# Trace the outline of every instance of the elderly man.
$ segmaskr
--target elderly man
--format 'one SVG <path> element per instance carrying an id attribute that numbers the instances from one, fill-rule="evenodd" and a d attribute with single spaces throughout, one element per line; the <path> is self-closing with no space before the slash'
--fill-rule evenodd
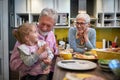
<path id="1" fill-rule="evenodd" d="M 75 27 L 71 27 L 69 30 L 69 35 L 68 36 L 70 47 L 73 48 L 74 52 L 84 53 L 87 49 L 88 50 L 92 49 L 96 47 L 96 33 L 95 29 L 91 28 L 89 28 L 90 24 L 90 16 L 89 15 L 85 13 L 80 13 L 82 14 L 78 14 L 76 18 Z"/>
<path id="2" fill-rule="evenodd" d="M 39 18 L 38 23 L 39 21 L 38 25 L 38 29 L 40 36 L 39 34 L 39 39 L 42 40 L 46 41 L 49 45 L 53 52 L 55 56 L 58 55 L 58 50 L 56 46 L 56 41 L 55 36 L 52 30 L 53 30 L 54 26 L 56 23 L 58 17 L 57 12 L 52 9 L 50 9 L 46 8 L 42 10 L 40 15 Z M 49 80 L 52 80 L 52 78 L 54 70 L 54 68 L 55 60 L 56 56 L 53 60 L 51 68 L 51 71 L 49 75 Z"/>

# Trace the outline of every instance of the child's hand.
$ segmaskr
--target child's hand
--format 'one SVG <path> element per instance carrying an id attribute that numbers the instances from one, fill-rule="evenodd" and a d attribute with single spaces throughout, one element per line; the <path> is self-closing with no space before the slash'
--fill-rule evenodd
<path id="1" fill-rule="evenodd" d="M 40 47 L 39 48 L 36 52 L 39 54 L 43 53 L 46 49 L 46 45 L 44 45 Z"/>
<path id="2" fill-rule="evenodd" d="M 51 64 L 51 59 L 49 58 L 47 58 L 42 61 L 46 64 Z"/>
<path id="3" fill-rule="evenodd" d="M 44 71 L 42 72 L 46 74 L 50 72 L 50 66 L 48 66 L 45 70 L 42 70 Z"/>

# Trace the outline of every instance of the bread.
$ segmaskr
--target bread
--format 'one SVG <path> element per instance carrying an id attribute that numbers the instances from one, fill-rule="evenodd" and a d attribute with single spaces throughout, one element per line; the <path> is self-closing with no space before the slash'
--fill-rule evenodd
<path id="1" fill-rule="evenodd" d="M 89 77 L 82 79 L 85 80 L 105 80 L 103 78 L 96 76 L 91 76 L 93 77 Z"/>
<path id="2" fill-rule="evenodd" d="M 95 59 L 97 58 L 93 55 L 88 55 L 80 54 L 76 54 L 72 57 L 76 58 L 85 59 Z"/>
<path id="3" fill-rule="evenodd" d="M 120 52 L 120 48 L 108 48 L 107 51 L 118 52 Z"/>
<path id="4" fill-rule="evenodd" d="M 84 74 L 78 73 L 80 74 L 74 73 L 67 73 L 65 77 L 68 79 L 66 80 L 106 80 L 102 78 L 101 77 L 89 74 Z"/>

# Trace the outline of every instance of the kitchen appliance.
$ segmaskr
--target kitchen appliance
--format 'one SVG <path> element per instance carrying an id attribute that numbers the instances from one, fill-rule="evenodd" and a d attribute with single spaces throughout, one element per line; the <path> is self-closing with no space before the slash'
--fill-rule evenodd
<path id="1" fill-rule="evenodd" d="M 68 26 L 68 25 L 69 21 L 68 23 L 69 19 L 68 21 L 69 14 L 67 13 L 58 13 L 58 19 L 56 25 L 57 26 Z"/>

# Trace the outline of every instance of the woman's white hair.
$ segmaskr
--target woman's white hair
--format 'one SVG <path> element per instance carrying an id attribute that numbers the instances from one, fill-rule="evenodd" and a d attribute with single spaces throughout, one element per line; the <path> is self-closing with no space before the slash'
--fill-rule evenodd
<path id="1" fill-rule="evenodd" d="M 90 21 L 90 16 L 88 14 L 84 13 L 81 13 L 76 16 L 76 20 L 81 18 L 85 19 L 85 20 L 88 24 Z"/>
<path id="2" fill-rule="evenodd" d="M 55 22 L 56 24 L 58 17 L 57 11 L 54 10 L 49 8 L 44 8 L 41 12 L 39 16 L 39 20 L 42 16 L 48 16 L 52 18 Z"/>

